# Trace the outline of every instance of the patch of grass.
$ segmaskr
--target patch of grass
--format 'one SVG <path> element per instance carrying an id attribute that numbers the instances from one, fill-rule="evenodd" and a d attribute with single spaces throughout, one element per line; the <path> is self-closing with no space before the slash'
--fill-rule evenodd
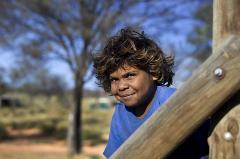
<path id="1" fill-rule="evenodd" d="M 68 116 L 69 110 L 67 106 L 64 106 L 56 100 L 56 98 L 45 99 L 44 97 L 40 96 L 30 100 L 25 95 L 24 99 L 26 103 L 24 107 L 12 108 L 5 108 L 0 110 L 0 120 L 2 124 L 2 131 L 6 128 L 20 129 L 37 128 L 41 130 L 42 134 L 51 136 L 55 137 L 59 139 L 66 139 L 67 130 L 68 126 Z M 109 131 L 109 127 L 113 109 L 102 109 L 96 108 L 94 109 L 90 108 L 90 103 L 88 99 L 84 99 L 82 106 L 82 134 L 83 140 L 87 140 L 86 144 L 87 143 L 91 145 L 96 145 L 100 143 L 106 143 L 106 138 L 104 137 Z M 11 156 L 9 157 L 4 156 L 4 154 L 0 154 L 0 159 L 12 158 L 16 159 L 20 158 L 29 159 L 27 158 L 36 159 L 40 158 L 53 159 L 57 158 L 62 159 L 68 159 L 67 156 L 57 156 L 51 155 L 50 157 L 41 155 L 33 154 L 7 154 Z M 80 159 L 102 159 L 98 156 L 83 156 L 81 155 Z M 1 124 L 0 126 L 0 134 L 1 132 Z"/>

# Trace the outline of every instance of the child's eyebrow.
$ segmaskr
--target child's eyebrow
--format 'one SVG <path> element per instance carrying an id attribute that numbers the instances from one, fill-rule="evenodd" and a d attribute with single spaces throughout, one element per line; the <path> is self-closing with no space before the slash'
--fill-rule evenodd
<path id="1" fill-rule="evenodd" d="M 119 79 L 117 77 L 111 76 L 110 75 L 109 79 L 112 80 Z"/>
<path id="2" fill-rule="evenodd" d="M 130 75 L 134 75 L 138 73 L 135 71 L 131 71 L 127 72 L 121 76 L 124 78 Z"/>

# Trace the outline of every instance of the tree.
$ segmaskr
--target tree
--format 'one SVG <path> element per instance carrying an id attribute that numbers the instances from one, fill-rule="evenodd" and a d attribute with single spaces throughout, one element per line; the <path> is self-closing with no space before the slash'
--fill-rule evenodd
<path id="1" fill-rule="evenodd" d="M 138 26 L 152 29 L 152 33 L 155 33 L 152 26 L 156 25 L 155 29 L 158 33 L 171 28 L 172 22 L 178 18 L 184 18 L 179 13 L 174 11 L 175 8 L 186 3 L 187 0 L 174 0 L 167 3 L 163 0 L 153 0 L 147 1 L 143 0 L 139 1 L 135 0 L 121 0 L 117 1 L 111 0 L 106 1 L 102 0 L 30 0 L 2 0 L 0 3 L 1 10 L 0 21 L 0 32 L 3 35 L 0 39 L 2 46 L 14 46 L 15 50 L 20 56 L 27 55 L 30 60 L 37 60 L 45 63 L 50 60 L 58 60 L 66 63 L 69 67 L 74 77 L 74 82 L 73 99 L 75 104 L 71 108 L 70 120 L 68 135 L 69 145 L 71 153 L 77 153 L 81 151 L 81 102 L 83 91 L 83 86 L 92 75 L 86 76 L 92 62 L 91 55 L 91 51 L 100 49 L 106 37 L 121 27 L 127 25 Z"/>
<path id="2" fill-rule="evenodd" d="M 1 71 L 0 80 L 0 96 L 6 92 L 7 92 L 8 88 L 8 86 L 5 80 L 4 79 L 3 75 L 4 76 L 5 75 L 4 71 L 5 73 L 5 69 L 1 67 L 0 68 L 0 73 Z"/>
<path id="3" fill-rule="evenodd" d="M 19 57 L 17 61 L 15 61 L 15 65 L 9 70 L 9 79 L 13 90 L 22 90 L 25 92 L 27 92 L 32 95 L 37 94 L 42 94 L 47 96 L 56 95 L 62 95 L 67 89 L 67 85 L 63 78 L 58 75 L 52 74 L 49 70 L 44 64 L 44 62 L 30 57 L 26 56 L 23 53 L 23 55 Z"/>
<path id="4" fill-rule="evenodd" d="M 212 3 L 214 3 L 210 0 L 203 0 L 195 6 L 192 15 L 192 22 L 191 20 L 192 25 L 191 27 L 192 31 L 189 32 L 186 36 L 186 42 L 190 47 L 188 51 L 186 47 L 181 48 L 177 51 L 181 50 L 188 53 L 182 56 L 176 61 L 177 67 L 176 75 L 175 77 L 176 85 L 179 86 L 188 78 L 189 78 L 195 69 L 209 57 L 212 51 L 212 21 L 213 17 L 212 12 Z"/>
<path id="5" fill-rule="evenodd" d="M 198 20 L 198 25 L 194 27 L 193 31 L 194 32 L 190 34 L 188 40 L 191 44 L 195 46 L 194 53 L 194 55 L 193 55 L 198 61 L 202 62 L 206 60 L 208 58 L 212 51 L 212 31 L 213 11 L 213 2 L 209 0 L 205 0 L 205 2 L 201 4 L 194 14 L 194 18 L 197 22 Z"/>

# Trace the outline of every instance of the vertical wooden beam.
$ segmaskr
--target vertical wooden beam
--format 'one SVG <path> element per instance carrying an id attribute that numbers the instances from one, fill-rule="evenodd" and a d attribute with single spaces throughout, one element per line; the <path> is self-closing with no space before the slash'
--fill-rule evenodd
<path id="1" fill-rule="evenodd" d="M 239 137 L 240 131 L 239 132 L 240 122 L 240 105 L 234 108 L 236 102 L 233 104 L 228 104 L 234 102 L 232 98 L 224 105 L 223 109 L 219 111 L 213 115 L 213 124 L 216 125 L 212 133 L 208 139 L 210 149 L 209 158 L 212 159 L 236 159 L 240 158 L 240 141 Z M 221 46 L 223 42 L 228 36 L 232 34 L 240 36 L 240 0 L 214 0 L 213 11 L 213 54 L 215 54 L 217 49 Z M 236 98 L 235 99 L 240 99 L 239 94 L 235 94 Z M 220 119 L 220 121 L 217 125 L 217 123 Z M 239 100 L 237 102 L 239 105 Z"/>
<path id="2" fill-rule="evenodd" d="M 240 157 L 240 128 L 240 104 L 236 105 L 232 105 L 234 108 L 229 111 L 220 121 L 215 128 L 208 141 L 210 144 L 210 151 L 209 158 L 212 159 L 239 159 Z M 238 97 L 239 99 L 239 94 Z"/>
<path id="3" fill-rule="evenodd" d="M 215 50 L 220 47 L 224 40 L 226 40 L 227 37 L 232 34 L 236 35 L 240 35 L 240 0 L 214 0 L 213 9 L 213 53 L 217 51 Z"/>

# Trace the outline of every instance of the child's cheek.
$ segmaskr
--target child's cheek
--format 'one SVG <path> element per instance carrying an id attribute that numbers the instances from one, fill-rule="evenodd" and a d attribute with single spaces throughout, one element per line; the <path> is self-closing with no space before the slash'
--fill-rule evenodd
<path id="1" fill-rule="evenodd" d="M 116 96 L 117 92 L 116 86 L 112 84 L 111 87 L 111 94 L 115 96 Z"/>

